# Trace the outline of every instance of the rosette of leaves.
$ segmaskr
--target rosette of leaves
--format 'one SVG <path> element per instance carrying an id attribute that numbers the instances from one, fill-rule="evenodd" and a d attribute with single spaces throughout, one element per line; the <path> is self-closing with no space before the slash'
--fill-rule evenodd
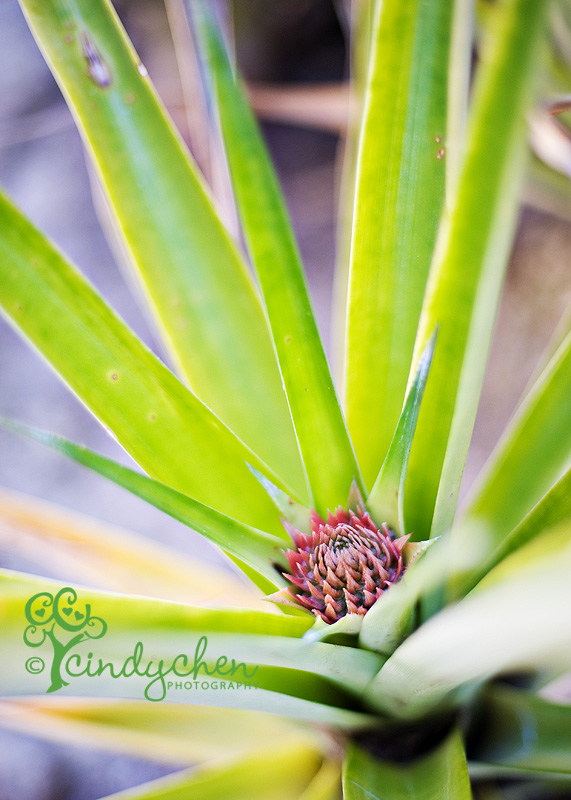
<path id="1" fill-rule="evenodd" d="M 133 684 L 104 677 L 63 687 L 46 700 L 44 681 L 25 671 L 25 605 L 31 596 L 54 597 L 59 588 L 48 580 L 3 570 L 0 580 L 3 723 L 72 741 L 80 739 L 198 767 L 128 792 L 128 798 L 404 798 L 533 797 L 564 790 L 571 771 L 571 710 L 540 690 L 571 667 L 571 472 L 571 333 L 553 347 L 461 513 L 456 513 L 459 491 L 526 168 L 526 115 L 554 67 L 546 62 L 550 2 L 499 0 L 487 11 L 480 54 L 471 88 L 471 3 L 467 0 L 383 0 L 363 13 L 358 52 L 363 101 L 346 189 L 351 210 L 349 255 L 340 268 L 342 397 L 337 394 L 311 309 L 300 259 L 273 167 L 225 48 L 210 2 L 186 2 L 201 60 L 204 83 L 222 133 L 247 255 L 225 230 L 202 176 L 174 130 L 111 7 L 105 0 L 21 0 L 22 10 L 74 113 L 134 270 L 176 374 L 143 345 L 84 278 L 4 196 L 0 200 L 0 303 L 8 320 L 27 338 L 147 474 L 140 473 L 48 433 L 4 423 L 89 467 L 199 532 L 229 555 L 254 588 L 130 536 L 103 532 L 52 512 L 27 510 L 4 496 L 1 511 L 51 552 L 83 542 L 77 573 L 121 591 L 77 590 L 108 628 L 92 647 L 100 658 L 118 658 L 128 642 L 142 642 L 167 663 L 205 635 L 213 663 L 224 653 L 257 669 L 257 690 L 174 694 L 171 704 L 133 700 Z M 181 588 L 190 602 L 171 602 Z M 272 594 L 275 606 L 258 602 Z"/>

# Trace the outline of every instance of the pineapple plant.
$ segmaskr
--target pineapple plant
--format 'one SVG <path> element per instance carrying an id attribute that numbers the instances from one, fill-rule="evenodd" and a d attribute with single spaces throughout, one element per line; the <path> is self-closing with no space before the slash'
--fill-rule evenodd
<path id="1" fill-rule="evenodd" d="M 94 527 L 79 531 L 56 514 L 31 520 L 54 550 L 82 538 L 95 584 L 115 569 L 119 591 L 112 592 L 2 569 L 0 578 L 2 720 L 33 732 L 94 741 L 195 766 L 119 795 L 132 798 L 439 798 L 563 796 L 571 767 L 571 710 L 548 691 L 571 667 L 569 407 L 571 334 L 559 336 L 465 503 L 458 509 L 460 488 L 529 157 L 526 117 L 541 102 L 566 119 L 568 65 L 553 29 L 570 15 L 566 1 L 500 0 L 492 4 L 445 0 L 355 3 L 355 94 L 361 97 L 353 141 L 349 141 L 334 325 L 340 378 L 335 386 L 317 327 L 297 246 L 275 173 L 223 35 L 215 3 L 187 0 L 185 4 L 212 113 L 212 135 L 222 137 L 243 239 L 232 236 L 201 174 L 164 109 L 109 0 L 19 0 L 27 21 L 73 112 L 114 223 L 173 370 L 145 346 L 73 265 L 2 195 L 0 199 L 0 305 L 8 321 L 34 346 L 137 464 L 133 469 L 56 435 L 3 418 L 3 427 L 59 452 L 162 510 L 218 546 L 250 582 L 171 554 L 165 547 Z M 478 12 L 478 60 L 472 77 L 472 18 Z M 188 603 L 169 600 L 178 586 L 187 587 Z"/>

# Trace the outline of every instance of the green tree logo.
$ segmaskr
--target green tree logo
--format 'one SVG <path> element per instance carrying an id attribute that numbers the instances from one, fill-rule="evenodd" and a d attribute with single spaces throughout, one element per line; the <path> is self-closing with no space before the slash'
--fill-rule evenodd
<path id="1" fill-rule="evenodd" d="M 77 593 L 72 587 L 64 587 L 55 596 L 48 592 L 40 592 L 29 599 L 25 608 L 25 616 L 29 624 L 23 635 L 25 644 L 34 648 L 41 647 L 48 638 L 53 648 L 53 658 L 51 670 L 51 684 L 46 693 L 54 692 L 69 684 L 62 678 L 61 669 L 63 660 L 70 650 L 82 641 L 102 638 L 107 630 L 107 624 L 103 619 L 91 615 L 91 605 L 77 606 Z M 27 667 L 29 672 L 38 672 L 42 669 L 32 669 Z M 67 634 L 73 634 L 70 638 Z"/>

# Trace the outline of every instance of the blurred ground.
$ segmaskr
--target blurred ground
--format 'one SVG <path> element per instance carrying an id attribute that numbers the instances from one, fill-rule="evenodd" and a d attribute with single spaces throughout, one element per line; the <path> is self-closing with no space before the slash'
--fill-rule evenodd
<path id="1" fill-rule="evenodd" d="M 156 349 L 156 342 L 126 287 L 102 235 L 93 208 L 83 152 L 67 109 L 32 39 L 15 0 L 0 0 L 0 184 L 46 233 L 76 262 L 137 333 Z M 527 207 L 523 212 L 496 333 L 465 481 L 470 484 L 497 440 L 559 318 L 571 300 L 571 225 L 560 219 Z M 341 32 L 332 4 L 324 0 L 302 0 L 274 5 L 255 0 L 237 4 L 238 54 L 248 78 L 259 81 L 335 81 L 344 76 L 345 56 Z M 275 124 L 264 127 L 284 186 L 305 261 L 321 329 L 328 340 L 336 208 L 338 140 L 333 134 Z M 110 484 L 37 447 L 0 433 L 0 483 L 131 528 L 212 560 L 219 559 L 208 546 L 185 529 Z M 39 743 L 0 731 L 0 800 L 56 799 L 89 800 L 160 774 L 162 767 Z M 0 413 L 56 432 L 120 459 L 118 448 L 42 362 L 4 323 L 0 323 Z M 160 4 L 146 0 L 118 6 L 146 65 L 183 131 L 185 125 L 167 25 Z M 9 554 L 0 552 L 0 565 L 32 570 L 34 565 L 14 561 Z"/>

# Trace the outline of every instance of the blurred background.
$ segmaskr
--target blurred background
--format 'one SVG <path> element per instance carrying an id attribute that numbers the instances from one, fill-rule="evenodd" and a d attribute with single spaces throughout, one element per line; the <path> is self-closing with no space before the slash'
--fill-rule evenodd
<path id="1" fill-rule="evenodd" d="M 308 274 L 312 296 L 325 342 L 330 342 L 335 233 L 341 182 L 340 158 L 348 115 L 346 27 L 349 4 L 330 0 L 283 0 L 279 3 L 237 0 L 234 5 L 237 59 L 250 86 L 284 188 Z M 0 184 L 29 216 L 76 263 L 133 329 L 160 355 L 153 332 L 130 293 L 100 227 L 92 196 L 90 175 L 72 118 L 29 32 L 16 0 L 0 0 Z M 472 482 L 501 433 L 544 350 L 571 301 L 571 195 L 569 181 L 538 168 L 530 176 L 502 304 L 464 484 Z M 0 484 L 125 527 L 218 564 L 221 558 L 191 532 L 111 484 L 33 444 L 0 432 Z M 90 800 L 167 772 L 163 766 L 40 742 L 0 729 L 0 800 Z M 0 414 L 51 430 L 128 463 L 121 451 L 42 361 L 4 322 L 0 321 Z M 185 116 L 190 87 L 180 85 L 168 17 L 162 0 L 130 0 L 115 5 L 158 90 L 186 140 L 191 142 L 199 162 L 202 158 L 200 134 Z M 8 531 L 0 529 L 0 566 L 44 573 L 63 580 L 74 577 L 45 565 L 40 569 L 31 552 L 19 549 Z M 562 144 L 556 166 L 571 176 L 571 157 Z M 177 2 L 168 2 L 171 23 L 179 36 Z M 549 148 L 549 138 L 539 131 L 535 149 Z"/>

